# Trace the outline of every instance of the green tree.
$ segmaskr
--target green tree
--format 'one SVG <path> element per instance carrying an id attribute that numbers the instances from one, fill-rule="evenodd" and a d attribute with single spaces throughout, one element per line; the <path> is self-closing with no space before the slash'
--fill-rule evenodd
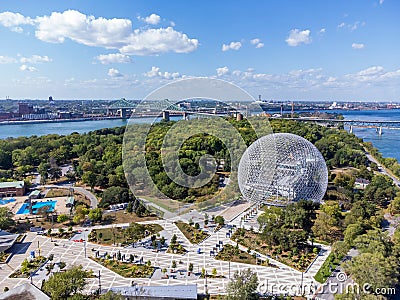
<path id="1" fill-rule="evenodd" d="M 89 277 L 90 273 L 82 269 L 82 266 L 74 266 L 64 272 L 55 273 L 42 285 L 42 290 L 52 298 L 50 299 L 59 300 L 66 299 L 71 296 L 81 291 L 85 288 L 86 284 L 86 278 Z"/>
<path id="2" fill-rule="evenodd" d="M 90 210 L 88 215 L 90 219 L 91 220 L 95 222 L 100 222 L 102 219 L 102 214 L 103 212 L 101 208 L 95 208 Z"/>
<path id="3" fill-rule="evenodd" d="M 8 208 L 4 207 L 0 207 L 0 229 L 3 230 L 10 229 L 10 227 L 14 225 L 13 214 Z"/>
<path id="4" fill-rule="evenodd" d="M 248 269 L 247 270 L 238 272 L 238 271 L 235 272 L 232 279 L 228 284 L 227 289 L 227 295 L 228 299 L 237 300 L 250 300 L 259 298 L 257 292 L 258 283 L 258 279 L 256 273 Z"/>
<path id="5" fill-rule="evenodd" d="M 126 298 L 121 295 L 116 293 L 115 293 L 111 291 L 108 291 L 108 292 L 104 294 L 99 297 L 99 300 L 123 300 Z"/>
<path id="6" fill-rule="evenodd" d="M 379 253 L 387 257 L 391 252 L 391 242 L 386 232 L 382 232 L 379 228 L 374 230 L 370 230 L 365 234 L 359 236 L 354 239 L 354 246 L 362 253 Z"/>
<path id="7" fill-rule="evenodd" d="M 64 214 L 60 214 L 57 218 L 57 222 L 59 223 L 63 223 L 67 221 L 69 219 L 68 215 Z"/>
<path id="8" fill-rule="evenodd" d="M 378 288 L 383 288 L 394 287 L 398 283 L 397 278 L 399 276 L 398 263 L 395 257 L 385 257 L 380 253 L 363 253 L 351 259 L 351 261 L 344 264 L 345 271 L 349 273 L 359 286 L 362 287 L 366 284 L 370 284 L 371 290 L 375 290 Z"/>
<path id="9" fill-rule="evenodd" d="M 96 183 L 97 177 L 95 173 L 91 171 L 86 171 L 88 172 L 84 172 L 82 176 L 82 181 L 87 184 L 91 187 L 91 189 L 92 191 Z"/>
<path id="10" fill-rule="evenodd" d="M 217 216 L 214 218 L 214 222 L 221 226 L 223 226 L 225 223 L 224 217 L 222 216 Z"/>
<path id="11" fill-rule="evenodd" d="M 360 223 L 356 223 L 348 225 L 344 232 L 344 241 L 347 245 L 351 247 L 354 246 L 354 239 L 365 231 L 364 226 Z"/>

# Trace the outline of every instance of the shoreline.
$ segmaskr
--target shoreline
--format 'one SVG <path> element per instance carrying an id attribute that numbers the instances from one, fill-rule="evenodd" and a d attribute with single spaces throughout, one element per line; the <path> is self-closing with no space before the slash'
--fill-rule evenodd
<path id="1" fill-rule="evenodd" d="M 12 120 L 0 122 L 0 126 L 3 125 L 17 125 L 32 124 L 53 123 L 75 122 L 95 121 L 106 120 L 116 120 L 121 119 L 121 120 L 125 119 L 129 119 L 130 118 L 114 117 L 100 117 L 96 118 L 85 118 L 65 119 L 54 119 L 34 120 L 20 120 L 10 121 Z"/>

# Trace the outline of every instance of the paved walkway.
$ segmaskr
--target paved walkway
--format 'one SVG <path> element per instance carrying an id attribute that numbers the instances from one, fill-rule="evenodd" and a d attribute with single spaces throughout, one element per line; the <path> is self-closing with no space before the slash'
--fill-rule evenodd
<path id="1" fill-rule="evenodd" d="M 198 293 L 204 293 L 207 289 L 210 294 L 223 294 L 231 276 L 237 271 L 249 268 L 257 273 L 260 284 L 260 291 L 268 292 L 295 294 L 301 286 L 316 286 L 313 276 L 328 254 L 328 251 L 323 254 L 307 272 L 303 273 L 287 266 L 269 257 L 269 261 L 278 267 L 269 267 L 216 260 L 210 253 L 218 243 L 235 245 L 227 236 L 229 230 L 247 211 L 240 214 L 227 226 L 214 233 L 213 226 L 209 228 L 211 236 L 198 245 L 192 245 L 180 231 L 173 222 L 184 217 L 178 216 L 169 220 L 161 220 L 142 222 L 140 223 L 158 223 L 165 229 L 160 233 L 166 237 L 168 244 L 173 234 L 177 234 L 177 239 L 188 251 L 185 255 L 171 254 L 162 251 L 158 252 L 142 247 L 123 247 L 108 246 L 86 243 L 86 258 L 84 243 L 62 240 L 51 242 L 50 239 L 33 233 L 28 233 L 24 244 L 19 245 L 19 253 L 12 258 L 9 266 L 3 264 L 0 273 L 0 291 L 6 286 L 12 288 L 29 280 L 7 278 L 14 268 L 18 268 L 22 261 L 29 256 L 30 251 L 38 251 L 38 242 L 42 255 L 54 254 L 54 262 L 65 261 L 68 266 L 81 264 L 87 270 L 91 270 L 96 274 L 101 273 L 101 287 L 105 288 L 131 285 L 133 282 L 142 285 L 189 284 L 198 284 Z M 151 278 L 124 278 L 90 259 L 89 256 L 94 256 L 97 250 L 102 256 L 106 253 L 111 255 L 119 251 L 127 258 L 133 254 L 137 263 L 140 259 L 144 262 L 150 261 L 157 269 Z M 87 293 L 98 289 L 98 278 L 88 279 Z M 212 274 L 214 267 L 221 278 L 201 278 L 200 274 L 204 267 L 208 275 Z M 43 278 L 45 278 L 46 269 L 33 277 L 33 282 L 40 287 Z M 189 277 L 187 271 L 190 262 L 195 266 L 193 272 Z M 176 272 L 171 272 L 172 260 L 177 262 Z M 168 278 L 160 271 L 167 268 Z M 261 259 L 267 259 L 265 255 L 258 254 Z M 241 250 L 248 251 L 245 247 L 240 246 Z M 119 226 L 126 226 L 129 224 L 119 224 Z M 201 253 L 196 252 L 200 247 Z M 97 226 L 93 228 L 101 228 Z"/>

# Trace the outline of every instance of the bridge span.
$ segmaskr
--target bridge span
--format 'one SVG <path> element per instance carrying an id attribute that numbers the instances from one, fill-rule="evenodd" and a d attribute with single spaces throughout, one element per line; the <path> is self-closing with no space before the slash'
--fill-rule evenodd
<path id="1" fill-rule="evenodd" d="M 342 124 L 349 127 L 349 132 L 352 133 L 354 127 L 359 128 L 373 128 L 377 130 L 377 133 L 381 135 L 383 132 L 383 128 L 388 129 L 400 130 L 400 120 L 367 120 L 345 119 L 331 119 L 319 118 L 305 117 L 301 118 L 281 117 L 272 117 L 269 119 L 279 119 L 292 120 L 302 122 L 311 122 L 327 124 Z"/>

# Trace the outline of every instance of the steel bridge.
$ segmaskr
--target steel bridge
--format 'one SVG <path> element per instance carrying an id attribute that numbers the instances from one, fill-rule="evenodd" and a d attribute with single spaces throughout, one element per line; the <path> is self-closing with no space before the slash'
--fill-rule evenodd
<path id="1" fill-rule="evenodd" d="M 327 124 L 336 125 L 341 124 L 348 127 L 351 134 L 354 128 L 372 128 L 376 129 L 379 134 L 381 135 L 383 131 L 383 128 L 388 129 L 400 130 L 400 120 L 367 120 L 345 119 L 334 119 L 314 118 L 310 117 L 296 118 L 271 117 L 270 119 L 279 119 L 292 120 L 302 122 L 310 122 Z"/>

